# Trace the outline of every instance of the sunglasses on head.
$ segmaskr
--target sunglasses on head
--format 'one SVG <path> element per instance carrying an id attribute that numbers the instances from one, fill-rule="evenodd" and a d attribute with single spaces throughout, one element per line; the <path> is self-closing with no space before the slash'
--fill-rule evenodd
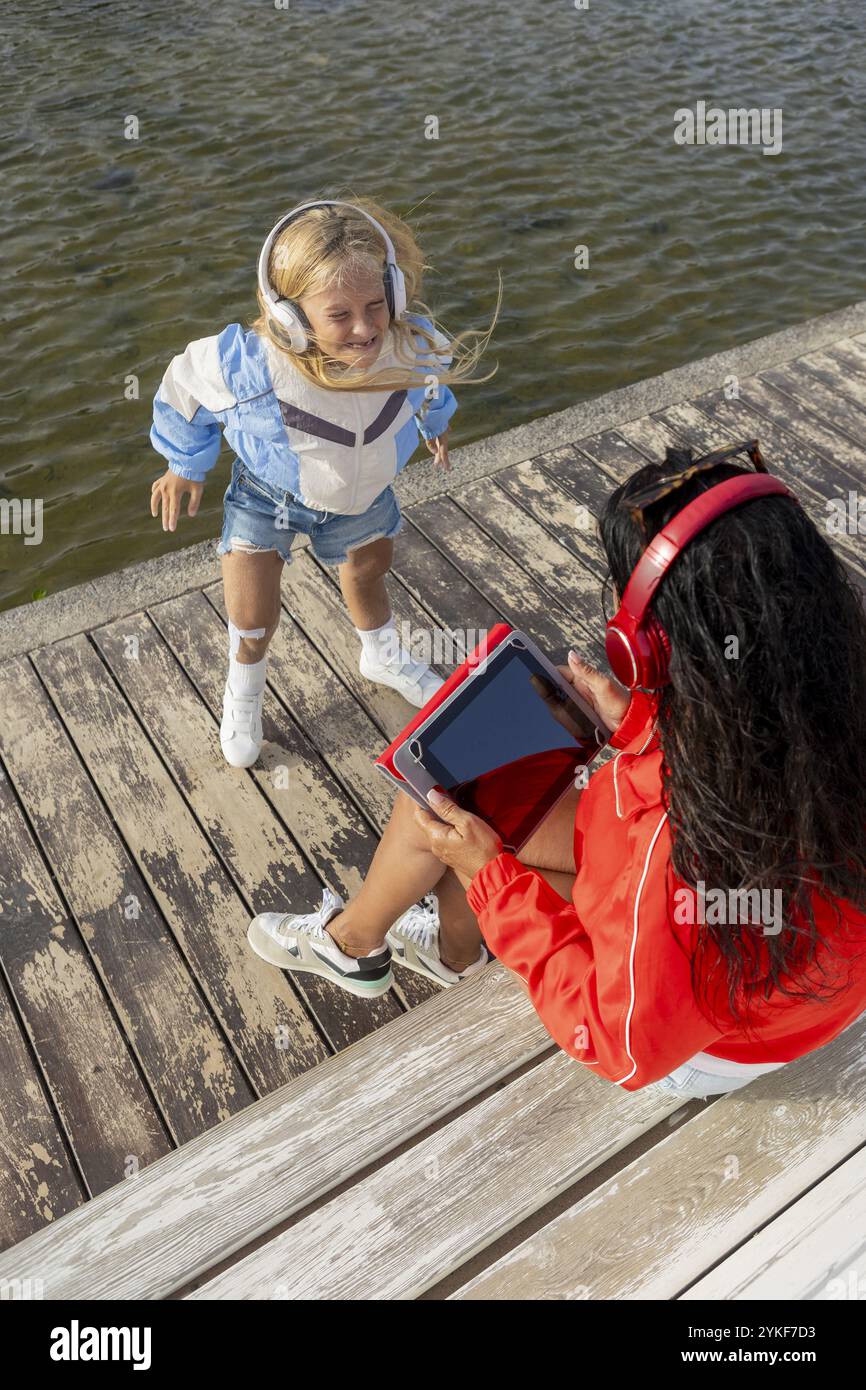
<path id="1" fill-rule="evenodd" d="M 767 469 L 760 451 L 758 439 L 754 439 L 707 454 L 676 475 L 660 479 L 632 496 L 628 503 L 631 516 L 648 539 L 648 534 L 643 513 L 649 507 L 685 484 L 697 474 L 718 466 L 740 455 L 746 454 L 757 471 L 766 473 Z"/>

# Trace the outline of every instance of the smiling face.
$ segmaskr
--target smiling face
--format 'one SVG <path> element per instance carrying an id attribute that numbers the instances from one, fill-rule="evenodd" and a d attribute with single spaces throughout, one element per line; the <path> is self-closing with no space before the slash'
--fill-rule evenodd
<path id="1" fill-rule="evenodd" d="M 366 368 L 375 361 L 380 351 L 390 319 L 381 273 L 358 273 L 340 285 L 334 285 L 322 291 L 304 295 L 298 302 L 309 320 L 317 342 L 322 351 L 332 358 L 348 365 Z"/>

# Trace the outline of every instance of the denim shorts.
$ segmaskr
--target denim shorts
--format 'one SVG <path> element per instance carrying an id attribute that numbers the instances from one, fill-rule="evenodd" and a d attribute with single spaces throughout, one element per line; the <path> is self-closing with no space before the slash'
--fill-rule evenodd
<path id="1" fill-rule="evenodd" d="M 224 555 L 234 548 L 276 550 L 287 564 L 292 562 L 290 552 L 296 533 L 309 534 L 311 547 L 316 558 L 327 565 L 340 565 L 348 560 L 348 552 L 380 538 L 394 538 L 402 527 L 402 515 L 392 486 L 386 487 L 362 514 L 350 515 L 312 509 L 303 504 L 291 493 L 273 487 L 250 471 L 240 460 L 234 459 L 230 483 L 224 495 L 224 521 L 217 552 Z"/>
<path id="2" fill-rule="evenodd" d="M 726 1094 L 739 1089 L 758 1077 L 754 1076 L 736 1077 L 724 1077 L 707 1072 L 687 1061 L 671 1073 L 646 1087 L 640 1088 L 642 1092 L 655 1090 L 685 1098 L 704 1098 L 710 1095 Z"/>

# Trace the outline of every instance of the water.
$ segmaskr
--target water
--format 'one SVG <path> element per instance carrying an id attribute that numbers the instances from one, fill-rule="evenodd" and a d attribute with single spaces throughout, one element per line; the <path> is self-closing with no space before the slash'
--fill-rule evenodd
<path id="1" fill-rule="evenodd" d="M 866 295 L 862 1 L 593 0 L 583 13 L 564 0 L 484 5 L 458 0 L 421 5 L 401 0 L 291 0 L 287 12 L 260 0 L 144 0 L 134 5 L 85 0 L 36 7 L 6 3 L 2 36 L 2 325 L 0 498 L 43 498 L 44 539 L 31 546 L 19 535 L 0 535 L 0 607 L 8 607 L 217 534 L 232 454 L 225 447 L 197 518 L 167 535 L 149 513 L 150 484 L 164 469 L 148 442 L 152 395 L 171 356 L 192 340 L 254 315 L 255 257 L 277 214 L 300 200 L 355 190 L 411 215 L 432 266 L 425 295 L 449 330 L 486 325 L 502 270 L 505 299 L 490 358 L 501 365 L 491 383 L 464 388 L 451 436 L 462 444 L 852 302 Z M 756 148 L 676 146 L 673 112 L 700 100 L 720 106 L 782 107 L 785 149 L 775 158 Z M 589 270 L 573 268 L 576 244 L 590 247 Z M 439 141 L 423 138 L 428 115 L 440 118 Z M 141 123 L 138 141 L 123 138 L 129 114 Z M 139 378 L 140 399 L 125 399 L 127 377 Z"/>

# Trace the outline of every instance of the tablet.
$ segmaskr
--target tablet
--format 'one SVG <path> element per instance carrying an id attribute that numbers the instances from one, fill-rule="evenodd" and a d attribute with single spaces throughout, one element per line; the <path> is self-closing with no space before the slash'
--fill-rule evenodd
<path id="1" fill-rule="evenodd" d="M 498 624 L 495 643 L 482 644 L 449 680 L 450 689 L 439 702 L 436 696 L 409 725 L 377 764 L 387 773 L 389 761 L 399 786 L 430 811 L 425 794 L 435 786 L 447 792 L 460 806 L 486 820 L 502 839 L 503 849 L 515 854 L 574 784 L 585 785 L 583 771 L 608 741 L 609 734 L 592 710 L 525 633 Z"/>

